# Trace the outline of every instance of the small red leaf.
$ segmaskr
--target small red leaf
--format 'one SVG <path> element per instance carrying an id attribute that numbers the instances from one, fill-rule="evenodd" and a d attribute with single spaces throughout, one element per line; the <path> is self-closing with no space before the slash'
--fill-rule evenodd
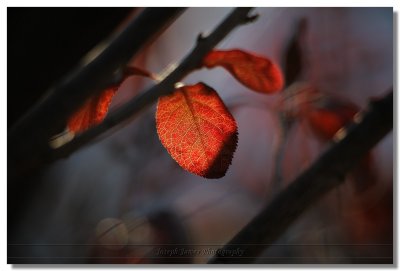
<path id="1" fill-rule="evenodd" d="M 83 106 L 70 117 L 67 125 L 69 130 L 75 133 L 81 132 L 88 129 L 92 126 L 96 125 L 103 121 L 108 111 L 109 106 L 111 102 L 112 98 L 118 89 L 118 87 L 113 87 L 108 89 L 107 89 L 100 94 L 90 98 L 85 102 Z"/>
<path id="2" fill-rule="evenodd" d="M 152 78 L 150 79 L 155 79 L 154 75 L 150 72 L 146 70 L 136 67 L 132 66 L 128 66 L 123 70 L 122 77 L 116 85 L 105 90 L 99 94 L 88 99 L 80 109 L 78 110 L 68 119 L 67 126 L 70 131 L 76 133 L 82 132 L 93 126 L 98 124 L 103 121 L 107 113 L 113 97 L 124 80 L 130 76 L 137 75 Z"/>
<path id="3" fill-rule="evenodd" d="M 175 90 L 171 95 L 161 97 L 158 102 L 156 115 L 157 131 L 161 142 L 173 158 L 181 167 L 190 172 L 206 178 L 220 178 L 224 176 L 232 160 L 233 154 L 236 149 L 238 137 L 236 122 L 215 90 L 203 83 L 199 83 L 191 86 L 185 86 Z"/>
<path id="4" fill-rule="evenodd" d="M 320 138 L 327 141 L 332 139 L 335 134 L 344 126 L 343 120 L 337 116 L 334 112 L 328 110 L 322 109 L 317 110 L 311 110 L 307 115 L 308 120 L 311 127 L 316 135 Z"/>
<path id="5" fill-rule="evenodd" d="M 325 102 L 308 110 L 305 115 L 312 129 L 318 138 L 324 141 L 331 141 L 333 138 L 340 129 L 349 125 L 353 120 L 354 116 L 360 109 L 354 104 L 330 97 L 325 99 Z M 351 172 L 354 187 L 358 191 L 362 191 L 372 186 L 376 181 L 377 177 L 377 173 L 375 169 L 372 153 L 370 151 L 354 168 Z"/>
<path id="6" fill-rule="evenodd" d="M 236 79 L 249 88 L 255 91 L 263 93 L 273 93 L 282 89 L 284 84 L 283 74 L 277 65 L 267 58 L 262 56 L 258 56 L 252 53 L 245 52 L 241 50 L 232 50 L 224 51 L 216 50 L 211 52 L 204 58 L 203 63 L 206 68 L 212 68 L 218 66 L 222 66 L 232 74 Z"/>
<path id="7" fill-rule="evenodd" d="M 357 106 L 351 103 L 343 103 L 330 98 L 328 98 L 329 100 L 322 105 L 317 107 L 313 107 L 307 111 L 305 115 L 312 129 L 319 138 L 323 140 L 327 141 L 331 140 L 340 129 L 350 124 L 354 116 L 359 110 Z"/>

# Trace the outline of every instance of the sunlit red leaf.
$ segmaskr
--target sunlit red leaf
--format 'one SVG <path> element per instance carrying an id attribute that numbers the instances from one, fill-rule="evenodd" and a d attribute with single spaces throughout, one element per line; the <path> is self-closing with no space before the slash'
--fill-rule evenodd
<path id="1" fill-rule="evenodd" d="M 281 90 L 284 84 L 284 81 L 282 73 L 278 66 L 266 57 L 260 56 L 240 50 L 229 50 L 225 51 L 217 50 L 212 51 L 204 58 L 203 63 L 205 67 L 210 68 L 219 66 L 223 67 L 231 73 L 236 79 L 249 88 L 255 91 L 263 93 L 273 93 Z"/>
<path id="2" fill-rule="evenodd" d="M 129 76 L 138 75 L 154 79 L 154 75 L 148 71 L 137 67 L 129 66 L 123 70 L 122 77 L 118 84 L 105 90 L 99 94 L 88 99 L 81 108 L 74 113 L 68 120 L 67 125 L 69 131 L 76 133 L 82 132 L 93 126 L 94 126 L 102 122 L 105 117 L 107 113 L 113 97 L 124 80 Z"/>
<path id="3" fill-rule="evenodd" d="M 113 87 L 108 89 L 107 89 L 100 94 L 90 98 L 86 101 L 84 105 L 69 118 L 67 126 L 69 130 L 75 133 L 81 132 L 87 129 L 92 126 L 96 125 L 103 121 L 108 111 L 109 106 L 111 102 L 112 98 L 118 89 L 118 87 Z"/>
<path id="4" fill-rule="evenodd" d="M 175 92 L 170 95 L 160 98 L 158 102 L 156 116 L 157 130 L 160 140 L 172 157 L 181 167 L 190 172 L 206 178 L 219 178 L 224 176 L 231 162 L 234 152 L 236 148 L 238 139 L 236 122 L 218 95 L 217 92 L 210 87 L 202 83 L 190 86 L 185 86 L 175 90 Z"/>

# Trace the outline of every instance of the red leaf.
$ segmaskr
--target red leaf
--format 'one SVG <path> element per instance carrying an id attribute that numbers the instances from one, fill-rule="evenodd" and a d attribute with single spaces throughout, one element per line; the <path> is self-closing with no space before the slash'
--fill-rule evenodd
<path id="1" fill-rule="evenodd" d="M 306 117 L 314 133 L 323 141 L 330 141 L 340 129 L 349 125 L 353 120 L 354 115 L 359 111 L 358 107 L 351 103 L 330 97 L 325 99 L 324 102 L 317 107 L 315 106 L 308 110 L 306 114 Z M 351 172 L 354 187 L 358 192 L 365 190 L 373 185 L 377 179 L 377 173 L 374 164 L 373 156 L 370 151 L 354 168 Z"/>
<path id="2" fill-rule="evenodd" d="M 172 157 L 181 167 L 190 172 L 206 178 L 219 178 L 224 176 L 232 160 L 233 154 L 237 145 L 238 135 L 236 122 L 214 89 L 202 83 L 190 86 L 185 86 L 178 89 L 170 95 L 161 97 L 158 102 L 156 116 L 157 132 L 162 143 Z"/>
<path id="3" fill-rule="evenodd" d="M 113 87 L 108 89 L 107 89 L 100 94 L 90 98 L 86 101 L 84 105 L 69 118 L 67 126 L 69 130 L 75 133 L 81 132 L 88 129 L 90 127 L 98 124 L 103 121 L 108 111 L 109 106 L 111 102 L 112 98 L 118 89 L 118 87 Z"/>
<path id="4" fill-rule="evenodd" d="M 68 119 L 67 126 L 70 131 L 76 133 L 82 132 L 93 126 L 98 124 L 102 122 L 106 115 L 108 111 L 109 106 L 114 95 L 117 91 L 119 87 L 126 78 L 134 75 L 138 75 L 155 79 L 154 75 L 148 71 L 137 67 L 132 66 L 128 66 L 123 70 L 122 77 L 116 85 L 105 90 L 100 94 L 92 97 L 88 99 L 82 107 L 78 110 Z"/>
<path id="5" fill-rule="evenodd" d="M 337 100 L 333 98 L 327 98 L 324 104 L 310 108 L 305 115 L 312 129 L 319 138 L 323 140 L 328 141 L 332 139 L 335 135 L 341 128 L 346 126 L 351 123 L 354 116 L 359 110 L 357 106 L 351 103 L 345 103 L 341 101 Z"/>
<path id="6" fill-rule="evenodd" d="M 227 70 L 238 80 L 244 85 L 255 91 L 263 93 L 272 93 L 281 90 L 284 84 L 284 81 L 282 73 L 278 66 L 268 59 L 264 57 L 260 56 L 240 50 L 235 50 L 221 51 L 212 51 L 204 58 L 203 63 L 207 68 L 212 68 L 218 66 L 222 66 Z"/>

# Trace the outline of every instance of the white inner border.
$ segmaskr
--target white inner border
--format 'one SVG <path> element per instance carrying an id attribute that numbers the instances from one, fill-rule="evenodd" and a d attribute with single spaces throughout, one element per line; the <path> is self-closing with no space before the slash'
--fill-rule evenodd
<path id="1" fill-rule="evenodd" d="M 7 264 L 7 225 L 4 221 L 7 216 L 7 191 L 6 187 L 7 179 L 7 171 L 6 167 L 7 159 L 7 127 L 6 123 L 7 119 L 7 33 L 7 7 L 21 7 L 26 6 L 33 7 L 50 6 L 59 7 L 82 6 L 90 7 L 103 6 L 160 6 L 161 0 L 132 1 L 122 0 L 105 1 L 103 0 L 92 1 L 82 0 L 60 0 L 56 1 L 44 0 L 37 1 L 21 0 L 4 0 L 0 2 L 0 28 L 1 40 L 0 44 L 1 48 L 0 53 L 1 60 L 0 73 L 1 88 L 0 95 L 1 106 L 0 107 L 1 112 L 0 116 L 1 138 L 1 171 L 2 180 L 0 217 L 3 221 L 0 225 L 1 229 L 0 233 L 1 243 L 0 270 L 11 270 L 12 266 Z M 197 0 L 184 1 L 170 1 L 164 6 L 230 6 L 252 6 L 257 7 L 264 6 L 279 7 L 284 6 L 295 7 L 299 6 L 304 7 L 312 7 L 316 6 L 327 7 L 336 7 L 340 6 L 347 7 L 365 6 L 384 7 L 393 7 L 398 17 L 400 1 L 381 0 L 379 1 L 363 0 L 351 1 L 338 0 L 332 1 L 289 1 L 285 0 L 275 1 L 248 0 L 244 1 L 232 0 L 215 0 L 211 1 Z M 132 268 L 136 269 L 157 270 L 154 265 L 150 267 L 116 266 L 110 267 L 106 265 L 100 266 L 89 265 L 85 268 L 81 265 L 75 267 L 73 266 L 59 265 L 65 270 L 84 270 L 88 269 L 113 270 Z M 264 268 L 276 270 L 292 270 L 296 268 L 310 268 L 296 265 L 290 268 L 269 265 Z M 398 265 L 399 251 L 397 247 L 399 237 L 395 235 L 394 263 Z M 395 207 L 395 228 L 398 224 L 397 222 L 398 214 L 397 197 L 394 197 Z M 395 131 L 396 138 L 395 145 L 395 157 L 397 157 L 398 149 L 398 131 Z M 353 270 L 350 268 L 342 268 L 339 265 L 335 268 L 329 267 L 330 270 Z M 394 37 L 398 38 L 399 35 L 397 21 L 394 30 Z M 394 176 L 398 176 L 397 172 L 399 160 L 395 159 L 396 164 L 394 167 L 395 172 Z M 396 57 L 398 57 L 399 47 L 398 40 L 394 40 L 397 51 Z M 45 270 L 56 270 L 58 265 L 53 265 Z M 246 267 L 234 268 L 236 270 L 247 270 L 252 266 Z M 396 115 L 395 120 L 399 120 L 397 107 L 395 113 Z M 200 269 L 217 270 L 217 268 L 209 268 L 203 267 Z M 399 185 L 396 183 L 397 192 L 396 196 L 399 195 Z M 317 266 L 312 270 L 320 270 L 322 266 Z M 394 59 L 394 64 L 397 68 L 398 59 Z M 19 270 L 28 270 L 33 268 L 19 268 Z M 398 78 L 399 71 L 396 67 L 397 74 L 393 75 Z M 190 267 L 179 268 L 187 271 Z M 367 268 L 370 270 L 378 270 L 378 268 Z M 44 269 L 41 265 L 35 269 Z M 198 265 L 191 268 L 199 269 Z M 394 96 L 398 99 L 398 94 Z M 393 231 L 398 234 L 398 230 Z"/>

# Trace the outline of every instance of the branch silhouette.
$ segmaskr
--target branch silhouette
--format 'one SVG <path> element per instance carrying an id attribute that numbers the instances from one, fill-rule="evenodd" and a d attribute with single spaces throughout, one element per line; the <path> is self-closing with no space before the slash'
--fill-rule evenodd
<path id="1" fill-rule="evenodd" d="M 389 94 L 381 100 L 372 102 L 362 121 L 350 128 L 346 137 L 337 143 L 333 144 L 330 149 L 321 156 L 311 167 L 298 177 L 269 204 L 232 239 L 209 260 L 209 264 L 224 263 L 252 263 L 266 249 L 277 240 L 300 215 L 332 189 L 344 182 L 346 173 L 367 154 L 369 150 L 391 131 L 393 126 L 393 93 L 391 89 Z M 239 248 L 245 251 L 241 257 L 224 257 L 223 250 L 233 250 Z"/>
<path id="2" fill-rule="evenodd" d="M 86 65 L 79 67 L 51 89 L 35 106 L 8 131 L 8 150 L 7 165 L 8 183 L 7 187 L 8 203 L 9 238 L 12 240 L 18 237 L 17 225 L 33 198 L 39 194 L 42 188 L 48 185 L 40 175 L 53 150 L 49 146 L 49 139 L 66 127 L 66 122 L 70 115 L 84 103 L 87 98 L 97 93 L 114 82 L 115 78 L 115 72 L 124 67 L 147 44 L 151 41 L 182 12 L 185 8 L 146 8 L 129 22 L 126 27 L 113 38 L 105 49 L 92 61 Z"/>
<path id="3" fill-rule="evenodd" d="M 55 160 L 69 155 L 78 149 L 82 147 L 100 135 L 123 122 L 129 118 L 130 119 L 135 116 L 141 111 L 156 101 L 159 97 L 170 94 L 175 88 L 175 84 L 192 72 L 200 67 L 203 61 L 204 56 L 209 52 L 233 30 L 238 26 L 255 20 L 258 16 L 249 16 L 248 14 L 252 8 L 236 8 L 221 22 L 209 36 L 205 37 L 199 35 L 195 46 L 191 52 L 185 57 L 176 69 L 169 74 L 166 78 L 156 85 L 151 87 L 140 95 L 136 97 L 111 113 L 105 118 L 103 122 L 84 133 L 78 136 L 72 141 L 66 144 L 58 149 L 54 150 L 52 159 Z"/>
<path id="4" fill-rule="evenodd" d="M 169 25 L 185 8 L 147 8 L 130 22 L 124 30 L 120 32 L 100 54 L 92 61 L 86 65 L 79 68 L 67 76 L 58 84 L 48 91 L 47 95 L 43 98 L 8 131 L 8 148 L 9 178 L 18 177 L 30 170 L 40 168 L 43 161 L 52 150 L 49 145 L 50 138 L 63 129 L 69 116 L 83 104 L 86 99 L 110 85 L 115 78 L 115 72 L 122 68 L 148 43 L 163 29 Z"/>
<path id="5" fill-rule="evenodd" d="M 143 46 L 150 39 L 162 28 L 180 13 L 182 9 L 169 9 L 165 11 L 155 8 L 148 8 L 126 28 L 104 52 L 90 64 L 70 76 L 60 84 L 54 88 L 50 95 L 37 105 L 8 132 L 9 146 L 10 176 L 20 176 L 26 172 L 41 169 L 45 164 L 67 156 L 87 144 L 100 135 L 137 114 L 162 96 L 172 92 L 176 83 L 193 71 L 199 68 L 205 55 L 211 50 L 233 30 L 238 26 L 255 20 L 258 16 L 249 16 L 248 14 L 252 8 L 236 8 L 221 22 L 209 36 L 203 37 L 200 33 L 195 47 L 183 60 L 178 67 L 159 83 L 114 111 L 99 125 L 78 136 L 72 141 L 57 149 L 50 149 L 49 144 L 49 139 L 64 127 L 67 119 L 87 98 L 103 89 L 115 81 L 115 72 L 126 64 Z M 137 36 L 144 36 L 138 43 Z M 12 163 L 19 167 L 11 167 Z M 153 20 L 158 22 L 153 26 Z M 145 25 L 150 23 L 151 27 Z"/>
<path id="6" fill-rule="evenodd" d="M 79 135 L 73 140 L 58 149 L 51 149 L 49 145 L 50 138 L 64 128 L 68 117 L 90 96 L 97 93 L 116 80 L 115 71 L 124 67 L 133 56 L 150 40 L 179 14 L 184 9 L 180 8 L 147 8 L 127 26 L 115 40 L 91 63 L 77 71 L 55 87 L 53 91 L 8 132 L 8 190 L 9 200 L 8 205 L 14 210 L 8 214 L 12 225 L 17 220 L 18 216 L 35 194 L 39 187 L 45 185 L 42 178 L 38 178 L 33 183 L 30 177 L 38 175 L 45 166 L 76 151 L 107 131 L 115 131 L 123 126 L 115 127 L 126 120 L 135 116 L 163 95 L 171 93 L 174 89 L 174 85 L 191 72 L 199 68 L 204 56 L 238 26 L 254 20 L 258 16 L 249 16 L 248 14 L 252 8 L 236 8 L 221 22 L 209 36 L 205 37 L 199 34 L 195 48 L 183 59 L 178 67 L 159 83 L 114 111 L 100 124 Z"/>

